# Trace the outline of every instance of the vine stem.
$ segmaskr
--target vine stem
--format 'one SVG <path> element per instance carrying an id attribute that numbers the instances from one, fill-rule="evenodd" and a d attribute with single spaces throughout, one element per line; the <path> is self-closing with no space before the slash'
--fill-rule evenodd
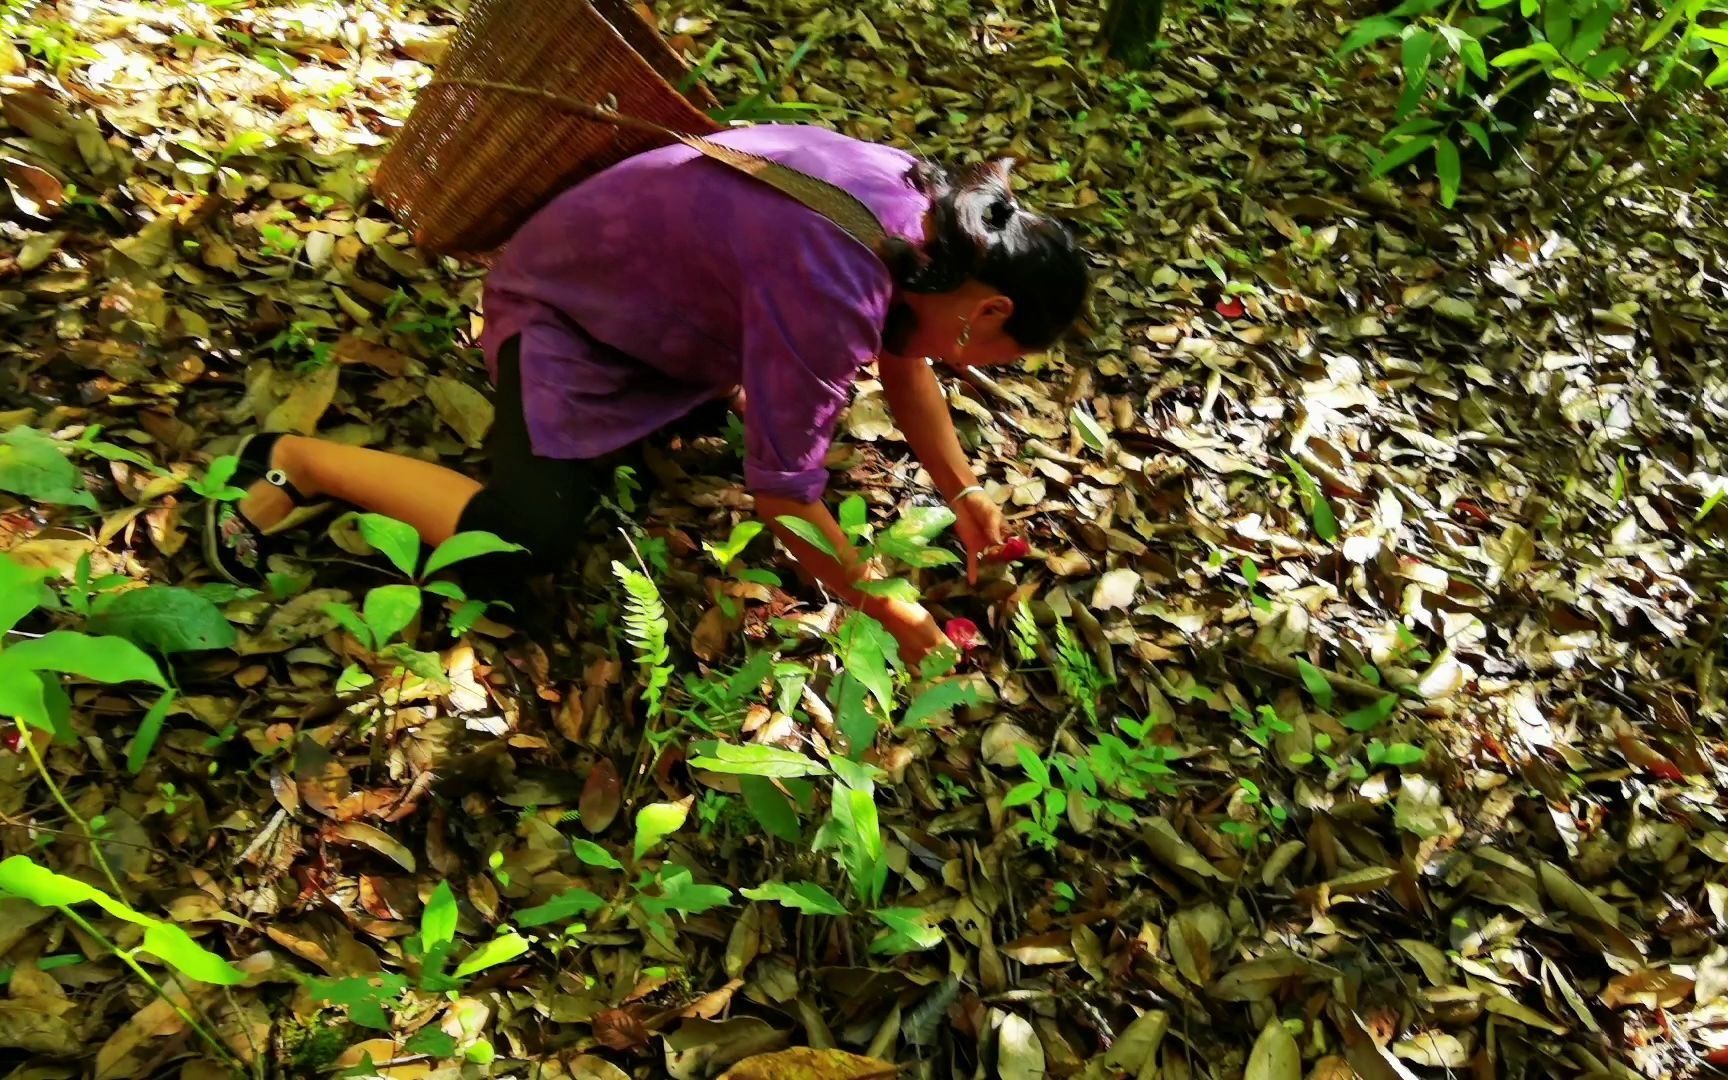
<path id="1" fill-rule="evenodd" d="M 78 927 L 121 960 L 207 1044 L 220 1057 L 244 1073 L 244 1064 L 210 1031 L 166 990 L 136 959 L 131 950 L 123 950 L 101 933 L 86 919 L 70 907 L 62 906 L 58 909 Z M 186 994 L 187 1002 L 191 1004 L 191 996 Z"/>
<path id="2" fill-rule="evenodd" d="M 18 722 L 22 741 L 38 774 L 57 803 L 72 821 L 76 822 L 88 844 L 93 859 L 114 891 L 116 899 L 123 903 L 130 903 L 117 876 L 101 851 L 100 842 L 87 822 L 78 814 L 50 774 L 40 750 L 37 746 L 31 729 Z"/>
<path id="3" fill-rule="evenodd" d="M 114 891 L 117 902 L 131 906 L 117 876 L 101 851 L 100 842 L 88 823 L 73 807 L 47 769 L 45 760 L 36 744 L 33 730 L 16 720 L 23 743 L 38 774 L 63 812 L 78 826 L 88 844 L 93 859 Z M 61 906 L 58 910 L 130 967 L 160 999 L 165 1002 L 222 1057 L 234 1066 L 244 1066 L 237 1057 L 216 1039 L 188 1010 L 172 999 L 161 985 L 134 957 L 131 952 L 121 949 L 98 931 L 84 918 L 69 907 Z"/>

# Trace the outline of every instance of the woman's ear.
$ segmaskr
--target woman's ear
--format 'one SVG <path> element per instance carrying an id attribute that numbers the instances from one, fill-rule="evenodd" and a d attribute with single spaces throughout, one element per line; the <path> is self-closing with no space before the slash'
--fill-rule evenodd
<path id="1" fill-rule="evenodd" d="M 1015 309 L 1013 301 L 1007 296 L 1001 293 L 993 293 L 980 301 L 975 307 L 969 321 L 976 326 L 1000 330 L 1012 316 Z"/>

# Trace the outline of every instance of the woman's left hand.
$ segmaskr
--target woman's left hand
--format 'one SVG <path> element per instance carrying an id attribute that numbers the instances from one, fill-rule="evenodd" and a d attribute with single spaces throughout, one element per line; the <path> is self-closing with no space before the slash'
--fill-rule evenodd
<path id="1" fill-rule="evenodd" d="M 1006 523 L 1000 508 L 982 491 L 974 491 L 952 506 L 956 514 L 955 531 L 966 550 L 967 578 L 968 584 L 977 584 L 979 560 L 1007 540 Z"/>

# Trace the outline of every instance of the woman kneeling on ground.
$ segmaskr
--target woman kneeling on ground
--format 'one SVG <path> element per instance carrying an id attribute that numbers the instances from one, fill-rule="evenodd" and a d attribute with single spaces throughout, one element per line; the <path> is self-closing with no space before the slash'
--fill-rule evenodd
<path id="1" fill-rule="evenodd" d="M 895 422 L 953 511 L 970 568 L 1006 539 L 1002 514 L 978 484 L 957 437 L 929 357 L 957 370 L 1008 364 L 1054 343 L 1081 313 L 1088 279 L 1084 257 L 1064 226 L 1017 204 L 1004 163 L 975 167 L 953 177 L 900 151 L 812 127 L 764 126 L 722 134 L 715 140 L 826 180 L 865 203 L 896 243 L 888 259 L 877 256 L 824 217 L 767 185 L 676 145 L 637 155 L 567 190 L 527 221 L 508 243 L 485 283 L 483 348 L 499 398 L 489 439 L 490 483 L 413 458 L 298 436 L 255 436 L 243 443 L 241 482 L 254 481 L 243 501 L 212 505 L 206 548 L 218 572 L 247 585 L 261 580 L 272 526 L 305 501 L 329 497 L 407 522 L 431 545 L 464 530 L 486 530 L 529 549 L 524 571 L 554 569 L 569 556 L 610 474 L 595 460 L 621 450 L 712 401 L 730 397 L 744 415 L 745 481 L 760 515 L 813 578 L 884 624 L 914 661 L 946 640 L 921 604 L 861 594 L 853 584 L 864 573 L 823 499 L 826 454 L 858 373 L 874 359 Z M 835 560 L 778 524 L 784 515 L 809 521 L 842 555 Z"/>

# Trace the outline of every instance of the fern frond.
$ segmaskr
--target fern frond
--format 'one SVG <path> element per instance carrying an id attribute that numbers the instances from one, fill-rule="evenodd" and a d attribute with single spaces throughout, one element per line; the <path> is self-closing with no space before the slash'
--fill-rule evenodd
<path id="1" fill-rule="evenodd" d="M 1017 654 L 1022 662 L 1029 662 L 1037 658 L 1037 647 L 1042 639 L 1029 604 L 1026 600 L 1022 599 L 1017 607 L 1012 624 L 1012 633 Z"/>
<path id="2" fill-rule="evenodd" d="M 663 603 L 656 585 L 651 578 L 615 560 L 611 569 L 627 593 L 623 621 L 625 636 L 635 649 L 637 662 L 646 670 L 647 678 L 644 694 L 650 719 L 657 717 L 662 709 L 662 695 L 671 678 L 670 650 L 667 642 L 668 624 Z"/>
<path id="3" fill-rule="evenodd" d="M 1056 623 L 1057 650 L 1055 656 L 1056 674 L 1059 686 L 1070 701 L 1080 706 L 1092 725 L 1097 725 L 1097 698 L 1105 683 L 1093 657 L 1079 641 L 1065 621 L 1058 619 Z"/>

